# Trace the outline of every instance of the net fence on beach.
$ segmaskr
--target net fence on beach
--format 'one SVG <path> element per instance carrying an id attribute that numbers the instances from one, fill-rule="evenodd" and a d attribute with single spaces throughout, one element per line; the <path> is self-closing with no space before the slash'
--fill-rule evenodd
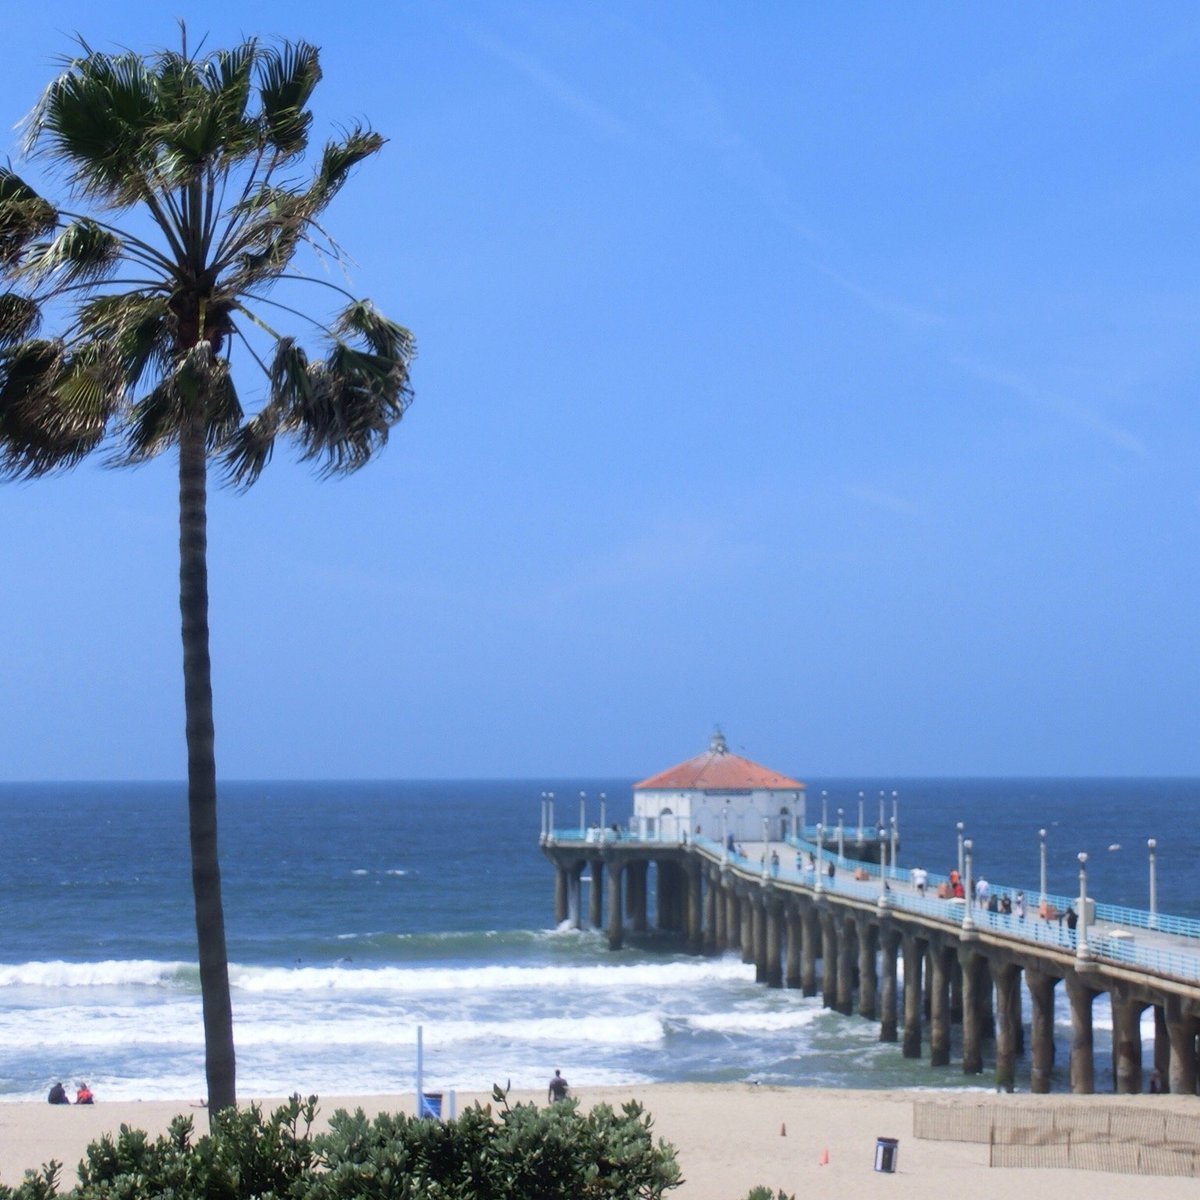
<path id="1" fill-rule="evenodd" d="M 989 1145 L 989 1166 L 998 1167 L 1072 1168 L 1133 1174 L 1200 1176 L 1200 1120 L 1187 1114 L 1148 1110 L 1144 1108 L 1073 1104 L 1058 1107 L 1005 1104 L 987 1105 L 933 1101 L 914 1103 L 914 1136 L 925 1139 L 982 1143 Z"/>

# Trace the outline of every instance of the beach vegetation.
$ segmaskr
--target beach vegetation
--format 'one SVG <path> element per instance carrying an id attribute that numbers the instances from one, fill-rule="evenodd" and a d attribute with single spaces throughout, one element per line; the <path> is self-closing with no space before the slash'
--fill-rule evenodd
<path id="1" fill-rule="evenodd" d="M 537 1197 L 541 1200 L 656 1200 L 683 1181 L 672 1146 L 653 1137 L 651 1119 L 635 1101 L 618 1109 L 603 1104 L 583 1113 L 574 1099 L 541 1108 L 533 1104 L 509 1105 L 502 1091 L 494 1104 L 470 1106 L 457 1119 L 445 1122 L 389 1113 L 368 1120 L 362 1110 L 334 1112 L 324 1133 L 312 1134 L 318 1100 L 295 1097 L 268 1115 L 257 1106 L 215 1113 L 208 1133 L 196 1138 L 191 1117 L 177 1117 L 166 1134 L 154 1139 L 128 1126 L 91 1144 L 78 1171 L 78 1184 L 68 1192 L 57 1191 L 58 1163 L 29 1174 L 17 1188 L 0 1187 L 0 1200 L 141 1200 L 148 1196 L 169 1196 L 176 1200 L 237 1200 L 243 1196 L 295 1200 L 509 1200 L 513 1197 Z"/>
<path id="2" fill-rule="evenodd" d="M 247 41 L 228 49 L 192 50 L 181 25 L 181 48 L 150 53 L 100 51 L 80 41 L 26 119 L 24 147 L 31 166 L 44 163 L 46 187 L 0 165 L 0 477 L 27 480 L 68 468 L 98 453 L 110 465 L 137 465 L 170 451 L 178 462 L 179 570 L 190 853 L 205 1043 L 208 1104 L 213 1115 L 236 1103 L 236 1068 L 217 837 L 217 786 L 209 641 L 207 498 L 210 466 L 222 482 L 245 488 L 257 481 L 279 443 L 288 443 L 323 475 L 349 474 L 371 461 L 409 405 L 412 335 L 326 273 L 305 274 L 304 263 L 341 264 L 342 254 L 325 229 L 326 210 L 359 165 L 379 152 L 385 139 L 360 123 L 325 141 L 306 166 L 312 135 L 311 97 L 322 75 L 318 50 L 308 43 Z M 322 314 L 312 317 L 301 286 L 321 289 Z"/>

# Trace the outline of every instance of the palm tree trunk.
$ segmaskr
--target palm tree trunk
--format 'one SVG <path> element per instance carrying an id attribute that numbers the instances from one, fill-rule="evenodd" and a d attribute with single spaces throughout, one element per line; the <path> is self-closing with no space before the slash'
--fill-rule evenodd
<path id="1" fill-rule="evenodd" d="M 215 743 L 213 718 L 208 616 L 206 478 L 207 459 L 203 418 L 194 416 L 184 422 L 179 445 L 180 592 L 188 768 L 188 807 L 193 889 L 206 1054 L 206 1072 L 210 1120 L 213 1113 L 236 1104 L 236 1076 L 232 1016 L 217 841 Z"/>

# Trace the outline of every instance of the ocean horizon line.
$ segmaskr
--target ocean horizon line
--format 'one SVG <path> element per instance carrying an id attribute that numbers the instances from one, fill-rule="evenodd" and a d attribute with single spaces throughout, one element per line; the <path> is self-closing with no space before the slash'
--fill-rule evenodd
<path id="1" fill-rule="evenodd" d="M 254 785 L 275 784 L 327 786 L 331 784 L 525 784 L 541 787 L 561 781 L 580 782 L 634 783 L 645 776 L 640 773 L 609 774 L 589 772 L 577 774 L 515 775 L 379 776 L 240 776 L 218 777 L 218 784 Z M 1143 773 L 1078 774 L 1066 773 L 953 773 L 919 774 L 828 773 L 805 772 L 809 779 L 829 782 L 848 781 L 856 784 L 887 781 L 890 785 L 911 782 L 1083 782 L 1092 781 L 1200 783 L 1200 774 L 1178 773 L 1147 774 Z M 45 777 L 0 779 L 0 787 L 94 785 L 187 786 L 185 777 Z"/>

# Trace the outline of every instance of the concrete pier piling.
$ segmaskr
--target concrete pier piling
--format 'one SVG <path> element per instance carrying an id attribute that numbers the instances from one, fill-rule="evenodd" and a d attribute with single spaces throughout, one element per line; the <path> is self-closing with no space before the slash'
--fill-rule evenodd
<path id="1" fill-rule="evenodd" d="M 1169 967 L 1143 968 L 1131 951 L 1135 940 L 1166 940 L 1161 914 L 1150 934 L 1107 930 L 1090 914 L 1075 932 L 1035 913 L 1004 920 L 919 891 L 900 872 L 874 875 L 848 857 L 831 875 L 826 868 L 837 851 L 820 839 L 800 855 L 787 843 L 761 842 L 744 854 L 699 835 L 670 842 L 602 830 L 561 833 L 544 823 L 540 845 L 554 868 L 553 901 L 556 924 L 584 925 L 583 884 L 589 881 L 585 924 L 605 931 L 613 952 L 650 927 L 679 937 L 684 949 L 695 954 L 739 953 L 764 986 L 793 989 L 852 1019 L 878 1020 L 880 1041 L 899 1044 L 904 1058 L 919 1059 L 927 1049 L 930 1067 L 943 1070 L 952 1060 L 952 1025 L 960 1023 L 962 1073 L 980 1076 L 992 1060 L 997 1087 L 1012 1091 L 1026 1069 L 1031 1092 L 1049 1093 L 1055 1080 L 1054 1012 L 1056 989 L 1063 983 L 1071 1012 L 1069 1088 L 1081 1094 L 1096 1090 L 1092 1005 L 1097 995 L 1107 994 L 1112 1008 L 1112 1091 L 1130 1095 L 1147 1089 L 1149 1072 L 1143 1062 L 1141 1027 L 1146 1009 L 1154 1011 L 1154 1086 L 1179 1094 L 1197 1094 L 1200 1027 L 1200 937 L 1162 959 Z M 1028 1063 L 1022 998 L 1029 992 Z M 1192 961 L 1196 969 L 1172 974 L 1169 964 Z"/>

